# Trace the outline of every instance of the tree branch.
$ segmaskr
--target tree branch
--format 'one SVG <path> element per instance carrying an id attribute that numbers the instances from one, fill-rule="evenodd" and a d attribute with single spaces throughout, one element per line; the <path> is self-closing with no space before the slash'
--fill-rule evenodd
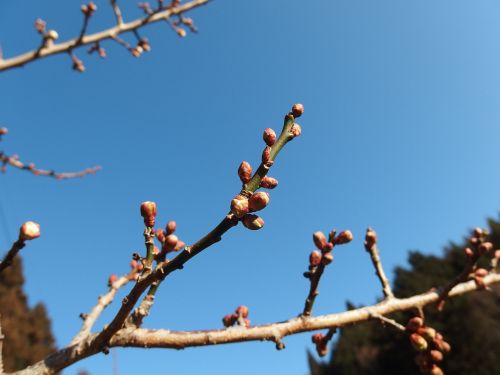
<path id="1" fill-rule="evenodd" d="M 52 43 L 35 50 L 4 60 L 0 60 L 0 71 L 2 71 L 16 67 L 20 67 L 26 64 L 45 57 L 62 53 L 66 53 L 77 47 L 85 45 L 94 44 L 103 40 L 110 39 L 120 34 L 138 29 L 145 25 L 169 19 L 173 15 L 178 15 L 200 6 L 208 3 L 209 0 L 194 0 L 183 5 L 172 8 L 163 9 L 145 17 L 126 23 L 119 23 L 115 26 L 97 33 L 92 34 L 75 38 L 61 43 Z M 115 12 L 116 16 L 116 9 L 114 6 Z"/>
<path id="2" fill-rule="evenodd" d="M 372 228 L 368 228 L 366 233 L 364 246 L 366 250 L 370 255 L 376 274 L 380 281 L 382 286 L 382 289 L 385 299 L 393 298 L 394 296 L 388 279 L 386 276 L 382 266 L 377 245 L 377 238 L 376 233 Z"/>
<path id="3" fill-rule="evenodd" d="M 13 244 L 11 248 L 7 253 L 4 258 L 2 262 L 0 262 L 0 272 L 1 272 L 11 265 L 14 258 L 21 249 L 25 247 L 25 241 L 20 239 L 17 239 Z"/>

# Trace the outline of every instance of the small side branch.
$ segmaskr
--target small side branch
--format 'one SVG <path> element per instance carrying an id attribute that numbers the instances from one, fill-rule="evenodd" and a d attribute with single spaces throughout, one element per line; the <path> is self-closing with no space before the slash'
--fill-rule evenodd
<path id="1" fill-rule="evenodd" d="M 12 264 L 13 260 L 17 254 L 21 249 L 25 247 L 25 241 L 20 239 L 17 239 L 13 244 L 10 250 L 9 250 L 0 264 L 0 272 L 4 271 L 4 270 Z"/>
<path id="2" fill-rule="evenodd" d="M 379 254 L 379 251 L 377 247 L 377 237 L 376 233 L 372 228 L 368 228 L 366 233 L 364 246 L 366 250 L 370 255 L 376 274 L 380 281 L 382 286 L 383 293 L 386 299 L 393 298 L 394 296 L 388 278 L 387 278 L 383 269 Z"/>
<path id="3" fill-rule="evenodd" d="M 0 318 L 0 375 L 4 373 L 3 362 L 3 342 L 5 337 L 2 332 L 1 319 L 1 315 Z"/>
<path id="4" fill-rule="evenodd" d="M 118 25 L 120 28 L 123 23 L 123 19 L 121 11 L 118 5 L 116 0 L 111 0 L 111 4 L 113 11 L 115 15 L 117 25 Z"/>
<path id="5" fill-rule="evenodd" d="M 404 326 L 392 319 L 386 317 L 382 315 L 374 313 L 371 314 L 372 319 L 374 319 L 380 321 L 383 325 L 387 325 L 391 326 L 399 331 L 405 332 L 406 330 L 405 326 Z"/>

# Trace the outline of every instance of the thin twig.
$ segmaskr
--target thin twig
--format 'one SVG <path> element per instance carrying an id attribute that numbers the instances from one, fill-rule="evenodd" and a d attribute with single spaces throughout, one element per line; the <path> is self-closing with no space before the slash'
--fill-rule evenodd
<path id="1" fill-rule="evenodd" d="M 372 228 L 368 228 L 366 233 L 365 240 L 365 247 L 366 251 L 370 254 L 371 259 L 376 272 L 376 274 L 380 281 L 382 286 L 383 293 L 386 299 L 389 299 L 394 297 L 389 281 L 385 274 L 380 258 L 379 253 L 377 246 L 377 240 L 376 233 Z"/>
<path id="2" fill-rule="evenodd" d="M 0 374 L 2 374 L 4 373 L 3 360 L 3 342 L 5 337 L 2 332 L 1 319 L 1 314 L 0 316 Z"/>
<path id="3" fill-rule="evenodd" d="M 25 247 L 25 241 L 21 239 L 17 239 L 13 244 L 11 248 L 7 253 L 4 258 L 2 262 L 0 262 L 0 272 L 1 272 L 11 265 L 14 258 L 21 249 Z"/>
<path id="4" fill-rule="evenodd" d="M 121 27 L 123 24 L 123 19 L 120 8 L 119 7 L 116 1 L 117 0 L 111 0 L 111 5 L 116 18 L 117 26 Z"/>
<path id="5" fill-rule="evenodd" d="M 312 312 L 313 304 L 314 306 L 315 299 L 319 293 L 318 288 L 320 280 L 325 268 L 324 264 L 320 264 L 311 275 L 310 280 L 310 287 L 308 295 L 306 299 L 304 308 L 302 314 L 304 316 L 310 316 Z"/>
<path id="6" fill-rule="evenodd" d="M 77 37 L 68 41 L 49 45 L 39 50 L 32 51 L 4 60 L 0 60 L 0 71 L 22 66 L 41 58 L 66 52 L 76 47 L 84 45 L 93 44 L 99 41 L 112 38 L 114 36 L 140 28 L 145 25 L 150 24 L 167 19 L 173 15 L 178 15 L 200 6 L 208 3 L 209 0 L 194 0 L 180 6 L 159 11 L 153 14 L 127 23 L 123 23 L 93 34 L 87 35 L 81 38 Z"/>
<path id="7" fill-rule="evenodd" d="M 374 313 L 371 314 L 372 319 L 374 319 L 378 320 L 383 324 L 385 325 L 386 324 L 391 326 L 400 331 L 404 331 L 403 332 L 406 330 L 405 326 L 404 326 L 392 319 L 386 317 L 382 315 Z"/>
<path id="8" fill-rule="evenodd" d="M 37 169 L 32 163 L 28 164 L 21 162 L 18 158 L 14 156 L 10 156 L 0 153 L 0 163 L 3 163 L 5 167 L 5 165 L 9 165 L 19 169 L 28 171 L 38 176 L 46 176 L 53 177 L 59 180 L 68 179 L 85 176 L 91 174 L 95 173 L 101 169 L 101 167 L 97 166 L 80 171 L 76 172 L 56 172 L 52 170 Z"/>

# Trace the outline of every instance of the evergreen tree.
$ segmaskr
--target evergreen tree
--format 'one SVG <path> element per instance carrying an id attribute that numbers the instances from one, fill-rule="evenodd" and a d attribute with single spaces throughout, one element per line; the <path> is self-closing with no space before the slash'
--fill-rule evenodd
<path id="1" fill-rule="evenodd" d="M 0 273 L 0 311 L 2 331 L 5 337 L 3 348 L 4 370 L 8 372 L 22 369 L 42 359 L 55 349 L 54 340 L 50 328 L 50 322 L 44 305 L 40 303 L 30 309 L 27 298 L 23 291 L 24 278 L 22 271 L 22 261 L 18 255 L 14 260 L 12 265 Z"/>
<path id="2" fill-rule="evenodd" d="M 438 313 L 435 308 L 426 308 L 426 324 L 437 329 L 451 345 L 452 351 L 446 355 L 442 367 L 446 375 L 461 375 L 465 374 L 484 375 L 500 374 L 498 360 L 500 356 L 500 288 L 494 285 L 491 290 L 469 294 L 447 301 L 444 311 Z M 414 361 L 415 353 L 410 344 L 407 336 L 388 327 L 384 327 L 378 322 L 372 321 L 352 327 L 346 327 L 340 330 L 339 338 L 334 347 L 330 363 L 319 363 L 309 354 L 309 361 L 312 375 L 419 375 L 418 369 Z M 403 298 L 426 291 L 434 287 L 445 285 L 463 270 L 466 259 L 463 252 L 463 246 L 452 244 L 444 250 L 443 256 L 439 257 L 413 252 L 409 255 L 409 270 L 401 267 L 396 269 L 393 289 L 396 296 Z M 489 220 L 489 240 L 494 244 L 494 248 L 500 248 L 500 221 Z M 391 315 L 398 321 L 404 324 L 414 314 L 410 312 Z"/>

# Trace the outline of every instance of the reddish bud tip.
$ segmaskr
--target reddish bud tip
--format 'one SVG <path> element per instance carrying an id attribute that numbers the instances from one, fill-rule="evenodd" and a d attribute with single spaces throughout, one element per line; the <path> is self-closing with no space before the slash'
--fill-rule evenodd
<path id="1" fill-rule="evenodd" d="M 268 189 L 274 189 L 278 184 L 278 180 L 272 177 L 264 176 L 266 177 L 263 177 L 260 183 L 260 187 L 262 187 Z"/>
<path id="2" fill-rule="evenodd" d="M 108 281 L 108 286 L 112 286 L 113 283 L 118 280 L 118 276 L 115 274 L 113 274 L 109 276 Z"/>
<path id="3" fill-rule="evenodd" d="M 488 252 L 492 250 L 493 248 L 493 244 L 490 242 L 484 242 L 479 246 L 479 250 L 480 254 L 483 254 Z"/>
<path id="4" fill-rule="evenodd" d="M 249 313 L 249 311 L 248 307 L 244 305 L 241 305 L 237 307 L 235 311 L 235 314 L 244 318 L 247 318 Z"/>
<path id="5" fill-rule="evenodd" d="M 469 258 L 472 258 L 474 256 L 474 252 L 471 248 L 468 247 L 464 248 L 464 250 L 465 255 Z"/>
<path id="6" fill-rule="evenodd" d="M 233 214 L 237 217 L 240 218 L 249 212 L 249 202 L 247 198 L 241 195 L 236 195 L 232 200 L 230 205 L 230 209 Z"/>
<path id="7" fill-rule="evenodd" d="M 45 32 L 46 22 L 41 19 L 37 19 L 35 22 L 35 28 L 39 33 L 43 33 Z"/>
<path id="8" fill-rule="evenodd" d="M 476 277 L 480 277 L 481 278 L 486 276 L 487 274 L 488 276 L 488 271 L 486 269 L 482 268 L 478 268 L 475 272 L 476 273 L 474 273 Z"/>
<path id="9" fill-rule="evenodd" d="M 443 357 L 443 355 L 440 351 L 436 350 L 431 350 L 430 353 L 431 360 L 434 362 L 438 362 L 442 361 Z"/>
<path id="10" fill-rule="evenodd" d="M 184 241 L 179 240 L 174 248 L 174 251 L 179 251 L 184 249 L 186 245 Z"/>
<path id="11" fill-rule="evenodd" d="M 162 229 L 158 229 L 155 231 L 155 235 L 158 241 L 159 241 L 163 244 L 165 241 L 165 231 Z"/>
<path id="12" fill-rule="evenodd" d="M 478 227 L 475 228 L 474 228 L 473 232 L 473 236 L 477 238 L 481 237 L 482 236 L 484 232 L 483 229 L 482 229 Z"/>
<path id="13" fill-rule="evenodd" d="M 36 239 L 36 238 L 40 237 L 41 233 L 40 232 L 40 226 L 39 224 L 32 221 L 28 221 L 23 224 L 20 228 L 19 239 L 23 240 L 23 241 Z"/>
<path id="14" fill-rule="evenodd" d="M 185 32 L 187 31 L 182 28 L 176 28 L 175 30 L 178 36 L 181 37 L 185 37 L 187 33 Z"/>
<path id="15" fill-rule="evenodd" d="M 277 137 L 275 131 L 271 128 L 266 128 L 264 131 L 263 135 L 263 139 L 265 142 L 267 146 L 272 146 L 275 142 Z"/>
<path id="16" fill-rule="evenodd" d="M 335 244 L 338 245 L 345 244 L 350 242 L 353 240 L 353 236 L 351 232 L 352 231 L 347 230 L 339 233 L 335 239 Z"/>
<path id="17" fill-rule="evenodd" d="M 257 230 L 261 229 L 264 225 L 264 220 L 260 217 L 256 215 L 250 214 L 245 214 L 242 219 L 243 225 L 247 228 L 251 230 Z"/>
<path id="18" fill-rule="evenodd" d="M 323 250 L 327 243 L 325 235 L 320 231 L 318 231 L 313 234 L 313 239 L 314 243 L 319 250 Z"/>
<path id="19" fill-rule="evenodd" d="M 299 124 L 295 123 L 294 124 L 291 129 L 291 132 L 294 137 L 297 137 L 301 135 L 301 126 Z"/>
<path id="20" fill-rule="evenodd" d="M 444 373 L 441 368 L 440 369 L 437 365 L 433 364 L 431 369 L 429 373 L 429 375 L 444 375 Z"/>
<path id="21" fill-rule="evenodd" d="M 315 250 L 310 253 L 309 260 L 310 266 L 314 267 L 318 266 L 321 262 L 322 258 L 322 253 L 316 250 Z"/>
<path id="22" fill-rule="evenodd" d="M 8 134 L 8 129 L 4 127 L 3 127 L 1 128 L 0 129 L 0 135 L 3 135 Z"/>
<path id="23" fill-rule="evenodd" d="M 368 228 L 366 232 L 364 245 L 366 250 L 369 250 L 376 244 L 377 240 L 377 235 L 375 231 L 373 229 L 369 228 Z"/>
<path id="24" fill-rule="evenodd" d="M 295 118 L 300 117 L 304 112 L 304 107 L 302 104 L 298 103 L 292 106 L 292 113 Z"/>
<path id="25" fill-rule="evenodd" d="M 271 163 L 270 157 L 271 149 L 269 146 L 266 146 L 262 154 L 262 158 L 261 159 L 263 164 L 267 164 Z"/>
<path id="26" fill-rule="evenodd" d="M 410 341 L 413 347 L 418 351 L 424 351 L 427 349 L 428 345 L 428 344 L 424 337 L 423 337 L 418 334 L 414 333 L 410 335 Z"/>
<path id="27" fill-rule="evenodd" d="M 322 255 L 322 259 L 321 261 L 324 266 L 328 265 L 332 262 L 334 258 L 332 253 L 331 252 L 327 252 Z"/>
<path id="28" fill-rule="evenodd" d="M 235 321 L 234 316 L 233 314 L 228 314 L 224 316 L 222 320 L 225 327 L 229 327 L 233 325 Z"/>
<path id="29" fill-rule="evenodd" d="M 167 235 L 169 235 L 175 232 L 176 228 L 176 222 L 174 221 L 169 221 L 166 226 L 166 231 Z"/>
<path id="30" fill-rule="evenodd" d="M 420 317 L 412 317 L 408 322 L 406 326 L 406 330 L 409 332 L 413 333 L 423 326 L 423 319 Z"/>
<path id="31" fill-rule="evenodd" d="M 156 203 L 150 201 L 146 201 L 141 204 L 140 209 L 141 215 L 144 219 L 144 224 L 148 227 L 154 227 L 157 212 Z"/>
<path id="32" fill-rule="evenodd" d="M 163 251 L 169 252 L 174 250 L 178 242 L 178 237 L 173 234 L 166 236 L 165 241 L 163 247 Z"/>
<path id="33" fill-rule="evenodd" d="M 311 338 L 313 343 L 315 344 L 320 343 L 325 339 L 325 335 L 322 333 L 315 333 L 317 334 L 313 334 Z"/>
<path id="34" fill-rule="evenodd" d="M 261 210 L 267 206 L 270 200 L 270 195 L 266 192 L 256 192 L 249 198 L 248 203 L 249 211 L 253 212 Z"/>
<path id="35" fill-rule="evenodd" d="M 251 165 L 247 162 L 243 161 L 240 165 L 238 169 L 238 175 L 242 183 L 247 183 L 251 180 L 252 174 L 252 169 Z"/>

